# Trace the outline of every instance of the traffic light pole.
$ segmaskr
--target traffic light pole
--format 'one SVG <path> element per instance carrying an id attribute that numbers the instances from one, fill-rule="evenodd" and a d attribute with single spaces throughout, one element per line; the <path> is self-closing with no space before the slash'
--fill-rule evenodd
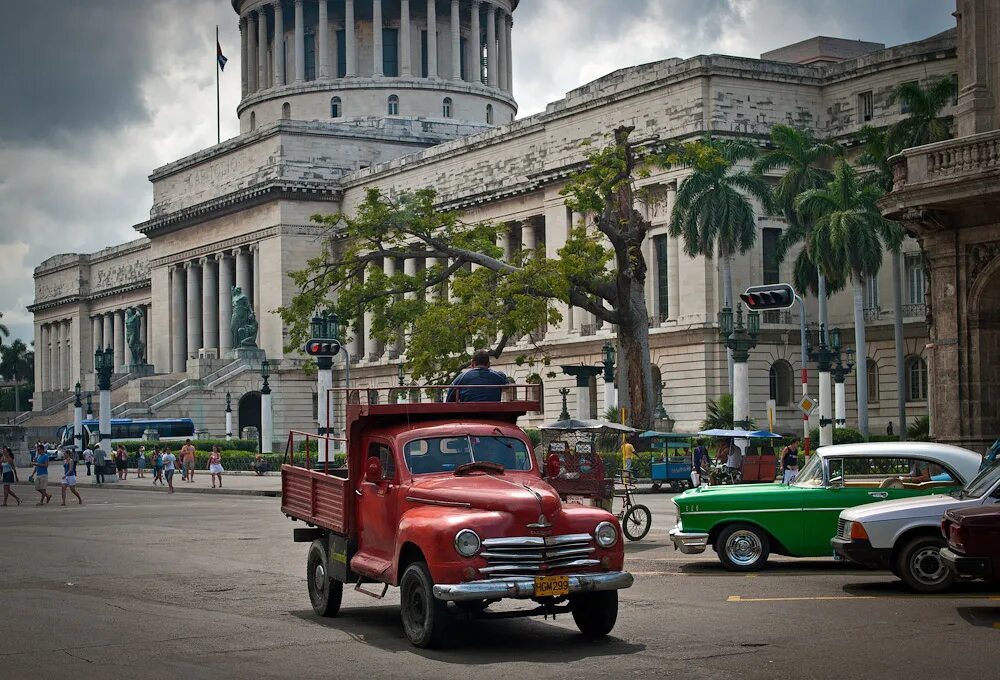
<path id="1" fill-rule="evenodd" d="M 806 308 L 803 299 L 797 294 L 795 294 L 795 299 L 798 303 L 800 311 L 800 334 L 801 356 L 801 381 L 802 397 L 808 396 L 808 345 Z M 810 453 L 810 430 L 809 415 L 803 412 L 803 439 L 804 453 L 807 457 Z"/>

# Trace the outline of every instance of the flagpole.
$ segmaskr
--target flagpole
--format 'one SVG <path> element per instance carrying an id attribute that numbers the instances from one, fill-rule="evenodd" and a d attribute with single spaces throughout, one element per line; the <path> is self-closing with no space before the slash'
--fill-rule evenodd
<path id="1" fill-rule="evenodd" d="M 217 100 L 217 144 L 221 144 L 221 111 L 220 88 L 220 68 L 218 55 L 219 35 L 219 28 L 217 24 L 216 29 L 216 53 L 213 60 L 216 65 Z"/>

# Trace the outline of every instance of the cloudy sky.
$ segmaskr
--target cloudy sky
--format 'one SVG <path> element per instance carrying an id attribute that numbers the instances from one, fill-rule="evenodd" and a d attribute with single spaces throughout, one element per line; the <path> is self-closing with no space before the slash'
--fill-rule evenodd
<path id="1" fill-rule="evenodd" d="M 219 24 L 223 49 L 231 61 L 222 78 L 222 138 L 238 134 L 235 110 L 239 96 L 239 32 L 229 0 L 32 0 L 5 3 L 0 35 L 0 89 L 5 95 L 0 117 L 0 310 L 14 337 L 31 337 L 31 317 L 25 308 L 33 298 L 32 269 L 46 258 L 60 252 L 88 252 L 138 237 L 131 227 L 148 217 L 152 188 L 145 177 L 156 167 L 215 143 L 214 31 Z M 761 52 L 818 34 L 896 44 L 923 38 L 953 26 L 954 0 L 522 0 L 516 13 L 514 38 L 515 90 L 523 116 L 537 112 L 569 90 L 620 67 L 676 56 L 719 53 L 757 57 Z"/>

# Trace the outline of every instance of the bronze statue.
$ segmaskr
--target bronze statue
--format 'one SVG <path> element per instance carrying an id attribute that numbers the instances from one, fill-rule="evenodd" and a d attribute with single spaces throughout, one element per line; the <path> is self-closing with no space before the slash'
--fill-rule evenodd
<path id="1" fill-rule="evenodd" d="M 141 325 L 144 315 L 144 311 L 140 308 L 133 307 L 126 310 L 125 319 L 126 343 L 129 349 L 131 357 L 131 365 L 140 365 L 144 364 L 145 354 L 145 343 L 143 343 L 141 335 Z"/>
<path id="2" fill-rule="evenodd" d="M 256 340 L 258 329 L 258 322 L 248 299 L 239 286 L 233 286 L 232 291 L 232 324 L 233 348 L 257 348 Z"/>

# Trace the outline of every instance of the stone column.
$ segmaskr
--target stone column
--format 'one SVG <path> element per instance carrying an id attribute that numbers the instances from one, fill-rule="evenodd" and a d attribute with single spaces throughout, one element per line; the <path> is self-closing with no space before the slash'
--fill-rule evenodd
<path id="1" fill-rule="evenodd" d="M 274 82 L 275 86 L 282 86 L 286 84 L 285 71 L 286 73 L 285 58 L 284 35 L 283 4 L 283 0 L 276 0 L 273 6 L 274 10 L 274 39 L 273 43 L 274 69 Z"/>
<path id="2" fill-rule="evenodd" d="M 246 64 L 247 76 L 247 87 L 248 93 L 255 93 L 258 89 L 258 66 L 257 62 L 258 52 L 258 48 L 257 44 L 258 38 L 258 20 L 256 12 L 251 12 L 246 16 L 247 58 Z"/>
<path id="3" fill-rule="evenodd" d="M 507 14 L 500 9 L 500 24 L 498 27 L 498 39 L 499 43 L 498 60 L 498 83 L 501 90 L 506 91 L 509 89 L 508 82 L 509 75 L 508 68 L 508 41 L 509 35 L 507 29 Z"/>
<path id="4" fill-rule="evenodd" d="M 53 353 L 54 379 L 54 390 L 59 391 L 63 389 L 64 378 L 62 369 L 63 365 L 62 361 L 64 333 L 62 321 L 59 321 L 54 324 Z"/>
<path id="5" fill-rule="evenodd" d="M 53 378 L 51 345 L 53 337 L 52 324 L 46 324 L 41 327 L 42 337 L 42 343 L 39 349 L 42 366 L 42 391 L 52 391 L 54 382 Z"/>
<path id="6" fill-rule="evenodd" d="M 251 252 L 252 272 L 252 303 L 254 311 L 259 324 L 262 316 L 261 309 L 260 280 L 260 251 L 259 244 L 255 244 L 250 247 Z M 258 342 L 261 340 L 258 334 Z"/>
<path id="7" fill-rule="evenodd" d="M 471 54 L 469 60 L 469 67 L 471 71 L 468 78 L 472 82 L 481 83 L 481 55 L 482 49 L 480 0 L 473 0 L 471 7 L 471 32 L 469 42 Z"/>
<path id="8" fill-rule="evenodd" d="M 668 285 L 668 319 L 677 320 L 680 316 L 680 261 L 681 243 L 678 238 L 671 236 L 668 239 L 668 263 L 667 267 Z M 674 183 L 668 186 L 667 197 L 667 215 L 671 214 L 676 200 L 677 185 Z"/>
<path id="9" fill-rule="evenodd" d="M 427 5 L 427 48 L 428 78 L 438 78 L 437 46 L 437 23 L 436 0 L 428 0 Z"/>
<path id="10" fill-rule="evenodd" d="M 148 320 L 149 308 L 143 305 L 138 308 L 141 313 L 140 319 L 139 338 L 143 345 L 143 355 L 141 363 L 144 364 L 148 363 L 145 358 L 149 356 L 148 337 Z M 131 357 L 130 357 L 127 363 L 131 363 Z"/>
<path id="11" fill-rule="evenodd" d="M 492 88 L 498 87 L 498 78 L 497 67 L 498 63 L 497 46 L 496 15 L 496 8 L 488 3 L 486 16 L 487 42 L 487 85 Z"/>
<path id="12" fill-rule="evenodd" d="M 512 46 L 512 27 L 513 19 L 511 15 L 506 13 L 504 23 L 503 30 L 506 37 L 506 91 L 511 94 L 513 93 L 513 79 Z"/>
<path id="13" fill-rule="evenodd" d="M 521 228 L 521 249 L 526 251 L 529 250 L 534 250 L 537 246 L 535 227 L 532 221 L 529 220 L 522 223 Z"/>
<path id="14" fill-rule="evenodd" d="M 400 72 L 401 76 L 408 76 L 412 75 L 411 40 L 411 34 L 412 28 L 410 10 L 410 0 L 400 0 Z"/>
<path id="15" fill-rule="evenodd" d="M 295 0 L 295 31 L 294 35 L 295 49 L 295 82 L 301 82 L 305 80 L 305 61 L 304 38 L 304 13 L 303 0 Z"/>
<path id="16" fill-rule="evenodd" d="M 103 349 L 104 336 L 103 335 L 103 325 L 101 317 L 99 315 L 91 318 L 92 322 L 92 346 L 89 355 L 88 366 L 89 364 L 91 370 L 93 370 L 94 354 L 97 349 Z"/>
<path id="17" fill-rule="evenodd" d="M 659 327 L 660 323 L 658 301 L 659 303 L 657 250 L 651 227 L 644 242 L 645 250 L 644 256 L 647 263 L 646 288 L 646 298 L 649 317 L 651 321 L 651 327 Z"/>
<path id="18" fill-rule="evenodd" d="M 188 358 L 197 357 L 198 351 L 203 346 L 202 341 L 201 284 L 199 266 L 193 261 L 185 262 L 186 278 L 187 320 L 187 337 L 186 354 Z"/>
<path id="19" fill-rule="evenodd" d="M 357 75 L 356 32 L 356 27 L 354 7 L 354 0 L 345 0 L 345 18 L 346 66 L 345 77 L 353 77 Z"/>
<path id="20" fill-rule="evenodd" d="M 326 79 L 330 77 L 329 64 L 329 39 L 330 29 L 328 13 L 328 0 L 319 0 L 318 7 L 317 48 L 319 55 L 319 62 L 318 77 L 322 79 Z"/>
<path id="21" fill-rule="evenodd" d="M 461 31 L 460 8 L 460 0 L 452 0 L 451 5 L 451 26 L 452 66 L 452 79 L 458 81 L 462 80 L 461 60 Z"/>
<path id="22" fill-rule="evenodd" d="M 126 356 L 125 327 L 125 310 L 117 310 L 114 314 L 114 373 L 126 373 L 127 369 L 124 368 L 127 362 Z"/>
<path id="23" fill-rule="evenodd" d="M 233 255 L 235 259 L 236 269 L 236 284 L 249 299 L 253 295 L 249 253 L 247 253 L 241 248 L 233 249 Z"/>
<path id="24" fill-rule="evenodd" d="M 214 267 L 213 258 L 205 257 L 199 260 L 202 271 L 202 319 L 204 340 L 203 347 L 211 349 L 219 349 L 218 303 L 219 299 L 218 293 L 219 289 L 217 273 Z"/>
<path id="25" fill-rule="evenodd" d="M 244 16 L 239 23 L 241 39 L 241 97 L 245 98 L 249 92 L 248 71 L 248 20 Z"/>
<path id="26" fill-rule="evenodd" d="M 391 278 L 396 274 L 396 261 L 392 258 L 383 258 L 383 272 L 385 276 Z M 394 358 L 399 355 L 400 349 L 398 340 L 393 340 L 388 343 L 387 348 L 385 348 L 389 355 L 389 358 Z"/>
<path id="27" fill-rule="evenodd" d="M 373 73 L 374 77 L 381 77 L 383 74 L 383 36 L 382 31 L 383 25 L 382 4 L 382 0 L 373 0 L 372 40 L 373 48 Z"/>
<path id="28" fill-rule="evenodd" d="M 218 299 L 219 321 L 219 342 L 220 358 L 224 357 L 226 352 L 232 349 L 232 331 L 231 327 L 232 315 L 232 302 L 231 291 L 233 276 L 233 260 L 224 253 L 216 255 L 218 262 Z"/>
<path id="29" fill-rule="evenodd" d="M 372 360 L 377 360 L 380 355 L 378 340 L 371 333 L 374 317 L 371 312 L 364 312 L 364 355 L 363 359 L 367 361 Z M 366 280 L 370 275 L 366 268 L 365 275 Z"/>
<path id="30" fill-rule="evenodd" d="M 102 315 L 103 327 L 103 344 L 102 349 L 109 347 L 113 347 L 113 313 L 106 313 Z"/>
<path id="31" fill-rule="evenodd" d="M 45 333 L 45 329 L 44 325 L 40 324 L 35 327 L 34 334 L 35 359 L 34 364 L 34 377 L 35 393 L 45 392 L 44 375 L 44 365 L 43 352 Z"/>
<path id="32" fill-rule="evenodd" d="M 182 372 L 186 370 L 186 307 L 185 303 L 186 293 L 185 278 L 186 274 L 182 266 L 178 265 L 170 269 L 171 290 L 170 297 L 170 306 L 171 372 Z"/>
<path id="33" fill-rule="evenodd" d="M 268 33 L 268 26 L 267 17 L 263 7 L 258 9 L 258 20 L 257 24 L 258 32 L 257 42 L 258 54 L 257 62 L 258 66 L 258 89 L 266 89 L 270 86 L 267 80 L 267 55 Z"/>

